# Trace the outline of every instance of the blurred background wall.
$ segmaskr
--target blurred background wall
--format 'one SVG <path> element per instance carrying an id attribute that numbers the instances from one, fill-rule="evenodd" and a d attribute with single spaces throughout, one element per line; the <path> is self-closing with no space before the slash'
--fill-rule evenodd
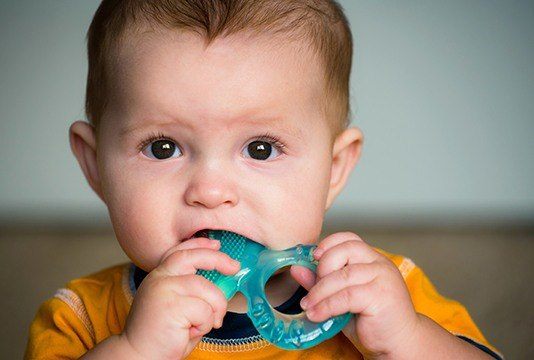
<path id="1" fill-rule="evenodd" d="M 468 221 L 530 221 L 534 216 L 534 193 L 532 186 L 534 175 L 534 98 L 534 3 L 530 1 L 404 1 L 347 1 L 342 1 L 352 26 L 355 48 L 352 81 L 353 124 L 361 128 L 365 136 L 362 158 L 342 195 L 331 209 L 332 215 L 356 215 L 361 221 L 404 220 L 441 222 L 444 217 Z M 106 218 L 105 208 L 87 185 L 69 149 L 67 134 L 69 123 L 82 118 L 87 64 L 84 37 L 98 1 L 43 1 L 35 2 L 2 0 L 0 11 L 0 127 L 0 213 L 3 218 L 39 219 L 80 223 Z"/>
<path id="2" fill-rule="evenodd" d="M 346 0 L 341 2 L 351 23 L 355 45 L 352 79 L 353 125 L 360 127 L 365 136 L 362 156 L 345 189 L 327 215 L 328 230 L 344 229 L 366 234 L 369 242 L 386 247 L 401 238 L 408 239 L 397 249 L 425 264 L 436 279 L 449 264 L 439 264 L 411 248 L 425 248 L 431 253 L 450 246 L 452 257 L 468 243 L 474 244 L 471 255 L 486 262 L 479 266 L 492 267 L 495 261 L 508 261 L 525 282 L 516 280 L 517 299 L 525 299 L 523 314 L 513 309 L 505 319 L 515 316 L 509 330 L 522 326 L 525 343 L 510 335 L 513 346 L 490 318 L 505 305 L 496 301 L 475 319 L 488 327 L 482 329 L 497 346 L 515 354 L 534 355 L 533 347 L 526 345 L 532 337 L 533 313 L 532 302 L 532 246 L 534 211 L 534 1 L 362 1 Z M 18 282 L 5 306 L 19 313 L 10 323 L 16 330 L 5 328 L 0 350 L 21 356 L 26 328 L 36 310 L 36 306 L 72 276 L 79 276 L 99 268 L 90 260 L 82 267 L 76 259 L 94 245 L 107 253 L 89 252 L 100 259 L 126 260 L 115 243 L 105 207 L 91 191 L 68 146 L 68 126 L 77 119 L 84 119 L 83 108 L 87 67 L 85 35 L 99 0 L 39 1 L 0 0 L 0 224 L 4 282 Z M 479 310 L 476 294 L 466 293 L 455 282 L 442 277 L 442 288 L 470 303 L 474 312 Z M 48 283 L 32 279 L 28 269 L 23 282 L 21 273 L 13 270 L 22 263 L 30 269 L 46 268 L 50 273 Z M 481 271 L 465 260 L 462 271 Z M 47 259 L 35 253 L 35 248 L 49 255 Z M 519 265 L 509 256 L 521 256 Z M 80 266 L 70 272 L 67 264 Z M 511 251 L 506 258 L 501 250 Z M 56 252 L 60 247 L 71 251 Z M 64 262 L 51 264 L 51 259 Z"/>

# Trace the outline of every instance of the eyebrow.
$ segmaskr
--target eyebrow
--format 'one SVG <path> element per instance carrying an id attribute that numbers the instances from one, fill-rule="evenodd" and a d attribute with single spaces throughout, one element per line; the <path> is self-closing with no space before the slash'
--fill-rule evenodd
<path id="1" fill-rule="evenodd" d="M 175 119 L 169 120 L 151 121 L 147 123 L 143 120 L 138 124 L 127 125 L 119 134 L 119 137 L 124 137 L 130 133 L 134 133 L 142 129 L 150 126 L 157 127 L 161 127 L 181 125 L 191 129 L 194 127 L 191 124 L 187 123 L 177 118 Z M 265 118 L 257 119 L 247 118 L 236 122 L 242 123 L 243 122 L 253 125 L 260 125 L 262 124 L 275 126 L 280 131 L 285 132 L 297 138 L 301 138 L 302 130 L 292 126 L 280 125 L 281 119 L 277 117 L 267 117 Z"/>
<path id="2" fill-rule="evenodd" d="M 152 126 L 157 127 L 171 126 L 180 124 L 181 125 L 189 128 L 193 127 L 191 125 L 182 121 L 178 119 L 169 120 L 167 121 L 163 120 L 157 121 L 153 121 L 149 119 L 144 119 L 138 123 L 134 124 L 126 125 L 120 132 L 118 136 L 122 138 L 131 133 L 135 133 L 144 128 Z"/>

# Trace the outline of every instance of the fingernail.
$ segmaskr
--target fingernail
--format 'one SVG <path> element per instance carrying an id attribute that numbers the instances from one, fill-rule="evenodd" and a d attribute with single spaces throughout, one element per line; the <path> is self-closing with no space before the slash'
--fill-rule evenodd
<path id="1" fill-rule="evenodd" d="M 316 248 L 313 253 L 314 257 L 318 258 L 319 257 L 323 254 L 324 250 L 321 248 Z"/>
<path id="2" fill-rule="evenodd" d="M 308 317 L 308 319 L 311 315 L 312 317 L 316 315 L 315 314 L 316 310 L 313 308 L 306 310 L 306 314 Z"/>
<path id="3" fill-rule="evenodd" d="M 303 310 L 305 310 L 308 304 L 308 299 L 305 297 L 303 297 L 300 302 L 300 305 Z"/>

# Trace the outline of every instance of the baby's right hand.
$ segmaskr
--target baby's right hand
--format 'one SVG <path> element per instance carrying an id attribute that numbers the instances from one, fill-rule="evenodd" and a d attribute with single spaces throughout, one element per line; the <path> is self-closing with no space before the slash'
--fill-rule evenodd
<path id="1" fill-rule="evenodd" d="M 151 359 L 183 359 L 190 353 L 203 336 L 213 328 L 220 328 L 227 308 L 227 301 L 220 289 L 206 278 L 195 274 L 197 269 L 216 270 L 227 275 L 234 275 L 239 269 L 241 265 L 226 254 L 219 251 L 220 241 L 206 238 L 194 238 L 175 246 L 167 252 L 158 266 L 147 275 L 138 289 L 126 322 L 123 332 L 120 336 L 125 343 L 142 358 Z"/>

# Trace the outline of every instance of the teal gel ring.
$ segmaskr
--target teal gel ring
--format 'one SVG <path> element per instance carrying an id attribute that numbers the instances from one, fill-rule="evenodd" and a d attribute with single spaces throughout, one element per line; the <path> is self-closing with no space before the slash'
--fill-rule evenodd
<path id="1" fill-rule="evenodd" d="M 310 321 L 306 316 L 304 312 L 294 315 L 280 313 L 269 304 L 265 294 L 265 285 L 271 276 L 280 268 L 294 264 L 304 266 L 315 272 L 318 262 L 313 257 L 313 252 L 315 245 L 299 245 L 285 250 L 279 251 L 270 250 L 262 245 L 235 233 L 222 230 L 211 230 L 207 232 L 207 237 L 220 240 L 221 244 L 220 250 L 241 263 L 241 269 L 234 275 L 230 276 L 222 274 L 215 270 L 198 270 L 197 273 L 211 281 L 221 289 L 228 301 L 239 291 L 247 298 L 248 307 L 247 314 L 261 336 L 268 341 L 278 347 L 288 350 L 300 350 L 312 347 L 334 336 L 343 329 L 352 317 L 351 312 L 339 315 L 318 323 Z"/>

